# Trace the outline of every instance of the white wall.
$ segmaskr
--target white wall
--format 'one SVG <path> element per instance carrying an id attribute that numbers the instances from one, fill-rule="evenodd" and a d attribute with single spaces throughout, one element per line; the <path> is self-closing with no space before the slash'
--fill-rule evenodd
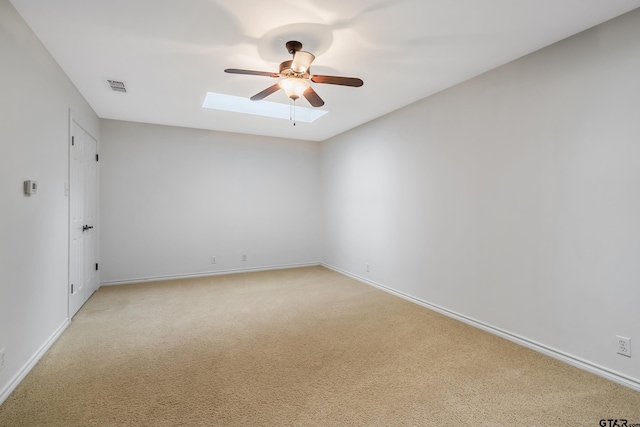
<path id="1" fill-rule="evenodd" d="M 573 358 L 629 378 L 632 386 L 640 386 L 640 10 L 636 10 L 323 143 L 322 158 L 324 221 L 323 261 L 328 265 L 478 321 Z M 626 336 L 637 342 L 633 359 L 616 354 L 615 334 Z"/>
<path id="2" fill-rule="evenodd" d="M 94 136 L 99 137 L 99 119 L 7 0 L 0 0 L 0 79 L 3 83 L 0 99 L 0 349 L 5 349 L 5 367 L 0 373 L 0 403 L 37 357 L 40 351 L 67 322 L 68 252 L 68 199 L 64 191 L 68 176 L 69 109 L 80 119 Z M 27 179 L 36 180 L 39 186 L 37 194 L 29 197 L 23 194 L 22 183 Z"/>
<path id="3" fill-rule="evenodd" d="M 320 145 L 316 142 L 306 142 L 164 126 L 105 120 L 102 122 L 101 177 L 102 258 L 100 263 L 103 283 L 118 283 L 145 279 L 320 263 Z M 211 265 L 211 256 L 216 256 L 217 264 Z M 242 261 L 242 254 L 247 254 L 247 262 Z"/>

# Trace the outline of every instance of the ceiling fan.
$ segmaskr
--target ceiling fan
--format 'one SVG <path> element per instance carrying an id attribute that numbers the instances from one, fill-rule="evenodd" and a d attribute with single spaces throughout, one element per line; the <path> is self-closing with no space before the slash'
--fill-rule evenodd
<path id="1" fill-rule="evenodd" d="M 313 54 L 301 50 L 303 45 L 297 41 L 289 41 L 285 45 L 288 52 L 293 55 L 293 59 L 282 62 L 279 67 L 279 72 L 267 72 L 238 69 L 225 69 L 225 73 L 255 75 L 276 78 L 283 78 L 279 82 L 258 93 L 249 99 L 256 101 L 261 100 L 274 93 L 279 89 L 283 89 L 289 98 L 295 101 L 303 95 L 313 107 L 320 107 L 324 105 L 324 102 L 311 86 L 310 82 L 325 84 L 359 87 L 363 85 L 363 81 L 358 78 L 321 75 L 317 75 L 311 74 L 310 66 L 315 58 Z"/>

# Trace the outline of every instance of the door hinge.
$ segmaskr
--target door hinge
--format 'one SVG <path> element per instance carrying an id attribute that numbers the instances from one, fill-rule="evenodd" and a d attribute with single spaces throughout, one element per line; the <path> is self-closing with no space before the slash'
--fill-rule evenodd
<path id="1" fill-rule="evenodd" d="M 71 284 L 71 294 L 73 294 L 74 288 L 74 284 Z"/>
<path id="2" fill-rule="evenodd" d="M 74 136 L 72 136 L 72 146 L 74 146 Z"/>
<path id="3" fill-rule="evenodd" d="M 96 263 L 95 265 L 95 269 L 97 272 L 99 268 L 98 267 L 98 263 Z"/>
<path id="4" fill-rule="evenodd" d="M 96 154 L 96 159 L 97 163 L 99 160 L 99 156 L 100 155 Z"/>

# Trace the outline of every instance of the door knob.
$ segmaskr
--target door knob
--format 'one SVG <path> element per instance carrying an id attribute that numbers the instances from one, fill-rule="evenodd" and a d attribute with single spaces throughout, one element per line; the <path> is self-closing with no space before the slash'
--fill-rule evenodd
<path id="1" fill-rule="evenodd" d="M 82 230 L 83 232 L 87 230 L 95 228 L 92 226 L 84 225 L 82 228 Z"/>

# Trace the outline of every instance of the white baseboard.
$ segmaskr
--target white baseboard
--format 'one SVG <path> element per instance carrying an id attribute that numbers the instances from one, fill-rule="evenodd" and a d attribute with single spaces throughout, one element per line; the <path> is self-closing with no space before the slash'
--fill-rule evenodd
<path id="1" fill-rule="evenodd" d="M 640 391 L 640 380 L 628 376 L 550 347 L 518 335 L 493 326 L 420 299 L 386 286 L 328 264 L 322 263 L 321 265 L 332 270 L 366 284 L 377 288 L 394 295 L 432 310 L 449 317 L 455 319 L 523 346 L 566 363 L 610 380 L 637 391 Z"/>
<path id="2" fill-rule="evenodd" d="M 316 266 L 322 265 L 318 260 L 318 262 L 308 263 L 292 264 L 272 266 L 265 266 L 246 268 L 221 270 L 184 274 L 144 277 L 112 281 L 101 282 L 99 286 L 110 286 L 131 284 L 144 282 L 155 281 L 176 280 L 181 279 L 203 277 L 221 275 L 263 271 Z"/>
<path id="3" fill-rule="evenodd" d="M 70 323 L 70 319 L 66 319 L 46 341 L 40 348 L 27 362 L 0 392 L 0 405 L 3 403 L 39 361 L 46 352 L 66 329 Z"/>

